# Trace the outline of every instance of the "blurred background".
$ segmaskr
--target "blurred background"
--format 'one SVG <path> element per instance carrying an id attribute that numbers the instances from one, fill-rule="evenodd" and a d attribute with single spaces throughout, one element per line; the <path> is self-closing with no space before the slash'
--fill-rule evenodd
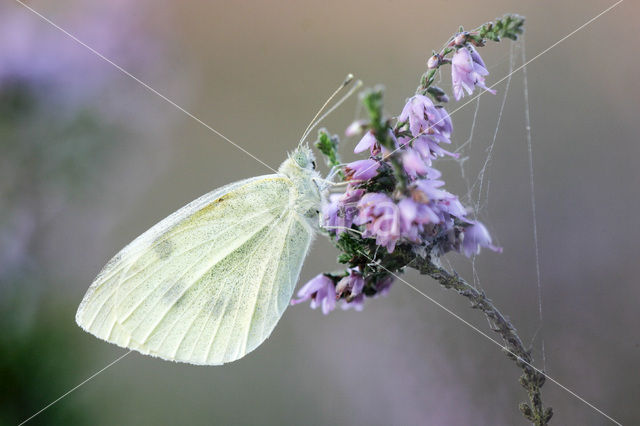
<path id="1" fill-rule="evenodd" d="M 77 306 L 96 273 L 117 250 L 155 223 L 199 195 L 230 182 L 270 171 L 15 2 L 0 4 L 0 391 L 0 424 L 17 424 L 125 352 L 85 333 L 73 322 Z M 542 366 L 541 342 L 544 338 L 548 374 L 626 425 L 640 422 L 638 360 L 640 356 L 637 213 L 640 209 L 638 160 L 640 153 L 637 124 L 640 94 L 636 35 L 638 4 L 627 1 L 528 66 L 544 319 L 539 320 L 525 123 L 522 72 L 497 86 L 498 95 L 482 95 L 471 144 L 463 152 L 466 182 L 456 161 L 439 161 L 449 190 L 463 196 L 482 167 L 494 134 L 503 97 L 507 97 L 485 183 L 486 192 L 463 200 L 470 204 L 480 200 L 480 215 L 505 253 L 484 252 L 474 261 L 478 282 L 532 345 L 537 365 Z M 349 71 L 369 85 L 385 84 L 387 112 L 396 115 L 414 90 L 427 58 L 462 25 L 469 29 L 510 11 L 527 16 L 525 46 L 529 59 L 611 4 L 603 1 L 555 2 L 490 0 L 485 2 L 403 1 L 338 2 L 70 1 L 36 0 L 28 4 L 275 168 L 285 158 L 318 108 Z M 490 342 L 399 282 L 387 297 L 369 301 L 363 313 L 335 311 L 326 317 L 302 304 L 288 309 L 271 338 L 246 358 L 223 367 L 195 367 L 131 354 L 33 420 L 31 424 L 332 424 L 463 425 L 526 424 L 516 405 L 527 396 L 517 382 L 519 370 Z M 608 425 L 608 420 L 549 381 L 543 388 L 544 402 L 556 411 L 552 424 Z M 442 290 L 434 281 L 410 272 L 405 279 L 485 331 L 487 321 L 455 294 Z M 336 267 L 336 253 L 328 241 L 319 237 L 303 269 L 301 281 Z M 509 41 L 482 48 L 491 85 L 510 72 Z M 359 112 L 355 96 L 322 124 L 339 135 Z M 476 102 L 453 114 L 455 147 L 469 139 Z M 470 260 L 453 255 L 449 259 L 464 278 L 474 279 Z M 353 140 L 343 140 L 344 159 L 352 159 Z M 450 87 L 447 67 L 441 85 Z"/>

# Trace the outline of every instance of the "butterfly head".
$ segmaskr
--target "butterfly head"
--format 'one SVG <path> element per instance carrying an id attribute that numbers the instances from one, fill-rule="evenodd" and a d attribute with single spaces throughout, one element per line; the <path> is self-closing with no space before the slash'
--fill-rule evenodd
<path id="1" fill-rule="evenodd" d="M 289 159 L 293 161 L 296 165 L 303 169 L 314 170 L 316 169 L 315 157 L 311 149 L 307 146 L 301 145 L 294 151 L 289 155 Z"/>
<path id="2" fill-rule="evenodd" d="M 294 150 L 293 152 L 289 153 L 287 160 L 284 161 L 279 168 L 279 172 L 287 176 L 292 179 L 296 179 L 296 177 L 300 177 L 313 178 L 319 175 L 316 169 L 316 162 L 315 157 L 311 149 L 305 145 L 301 145 Z"/>

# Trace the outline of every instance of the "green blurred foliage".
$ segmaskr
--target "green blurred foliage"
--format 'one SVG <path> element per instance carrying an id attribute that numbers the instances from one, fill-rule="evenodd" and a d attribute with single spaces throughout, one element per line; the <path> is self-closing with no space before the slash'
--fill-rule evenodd
<path id="1" fill-rule="evenodd" d="M 78 373 L 91 368 L 83 365 L 87 355 L 83 349 L 76 347 L 77 331 L 74 320 L 68 314 L 75 309 L 55 305 L 60 298 L 47 289 L 54 288 L 38 249 L 39 238 L 46 229 L 52 214 L 49 204 L 67 204 L 98 183 L 100 166 L 108 163 L 113 148 L 121 136 L 120 130 L 99 114 L 82 105 L 60 105 L 61 99 L 46 98 L 45 91 L 33 84 L 16 80 L 0 86 L 0 198 L 0 323 L 3 327 L 0 337 L 0 424 L 15 424 L 30 417 L 80 381 Z M 55 404 L 41 417 L 37 417 L 29 424 L 89 424 L 88 406 L 74 400 L 74 404 Z"/>
<path id="2" fill-rule="evenodd" d="M 42 302 L 33 302 L 32 294 L 22 291 L 16 295 L 0 302 L 0 322 L 3 326 L 0 338 L 0 424 L 15 424 L 28 418 L 51 402 L 65 391 L 76 385 L 77 375 L 73 372 L 88 368 L 85 364 L 86 353 L 83 349 L 74 346 L 75 325 L 71 319 L 66 317 L 69 309 L 61 309 Z M 34 418 L 29 424 L 48 424 L 73 425 L 89 424 L 90 415 L 87 406 L 75 400 L 73 404 L 56 404 L 47 410 L 46 415 Z M 34 286 L 25 280 L 14 283 L 26 286 Z"/>

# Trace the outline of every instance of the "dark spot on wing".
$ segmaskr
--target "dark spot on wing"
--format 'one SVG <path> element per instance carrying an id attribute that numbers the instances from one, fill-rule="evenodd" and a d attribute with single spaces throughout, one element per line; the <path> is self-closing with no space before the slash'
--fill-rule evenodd
<path id="1" fill-rule="evenodd" d="M 183 292 L 186 287 L 186 283 L 182 281 L 176 281 L 178 282 L 171 283 L 168 289 L 164 294 L 162 298 L 163 304 L 168 305 L 178 306 L 182 304 L 184 296 Z"/>
<path id="2" fill-rule="evenodd" d="M 161 260 L 166 260 L 171 254 L 174 250 L 174 246 L 171 240 L 164 240 L 157 244 L 154 248 L 154 250 L 157 254 Z"/>

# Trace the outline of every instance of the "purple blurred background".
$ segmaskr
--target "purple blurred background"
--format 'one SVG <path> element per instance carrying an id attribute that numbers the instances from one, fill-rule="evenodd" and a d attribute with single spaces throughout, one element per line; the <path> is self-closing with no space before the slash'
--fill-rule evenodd
<path id="1" fill-rule="evenodd" d="M 123 350 L 95 339 L 74 325 L 74 311 L 101 266 L 126 243 L 180 206 L 217 186 L 270 171 L 16 3 L 4 2 L 0 7 L 0 293 L 3 329 L 0 422 L 19 422 L 122 354 Z M 525 46 L 529 59 L 607 7 L 609 2 L 468 2 L 250 2 L 40 1 L 28 4 L 275 168 L 295 145 L 310 117 L 349 71 L 369 85 L 386 84 L 386 111 L 396 115 L 414 90 L 427 58 L 462 24 L 468 29 L 508 12 L 527 16 Z M 39 416 L 41 424 L 400 424 L 461 425 L 525 424 L 516 405 L 527 396 L 517 382 L 519 372 L 495 345 L 401 283 L 396 283 L 389 296 L 368 302 L 363 312 L 335 312 L 326 317 L 302 304 L 288 310 L 270 340 L 245 359 L 223 367 L 199 367 L 175 364 L 132 354 Z M 528 66 L 543 297 L 543 323 L 534 345 L 534 357 L 541 366 L 540 339 L 544 338 L 548 374 L 624 424 L 640 422 L 638 362 L 640 355 L 638 263 L 640 232 L 635 213 L 640 209 L 638 161 L 639 59 L 636 38 L 638 4 L 624 3 Z M 522 80 L 522 72 L 513 75 L 487 176 L 490 183 L 480 216 L 505 253 L 483 252 L 474 262 L 481 285 L 529 343 L 539 326 Z M 466 170 L 472 181 L 483 165 L 506 87 L 501 83 L 496 96 L 482 95 Z M 542 395 L 556 413 L 551 424 L 610 424 L 601 415 L 549 381 Z M 487 322 L 458 296 L 447 292 L 429 279 L 408 272 L 405 279 L 485 331 Z M 303 270 L 301 281 L 336 267 L 333 246 L 319 237 Z M 491 84 L 509 73 L 509 41 L 482 48 Z M 474 103 L 453 114 L 454 148 L 468 139 L 475 108 Z M 342 133 L 358 109 L 355 97 L 323 123 L 333 133 Z M 463 195 L 466 186 L 455 161 L 437 162 L 450 190 Z M 465 278 L 474 278 L 469 260 L 451 255 L 450 260 Z M 342 146 L 345 159 L 353 158 L 351 146 Z"/>

